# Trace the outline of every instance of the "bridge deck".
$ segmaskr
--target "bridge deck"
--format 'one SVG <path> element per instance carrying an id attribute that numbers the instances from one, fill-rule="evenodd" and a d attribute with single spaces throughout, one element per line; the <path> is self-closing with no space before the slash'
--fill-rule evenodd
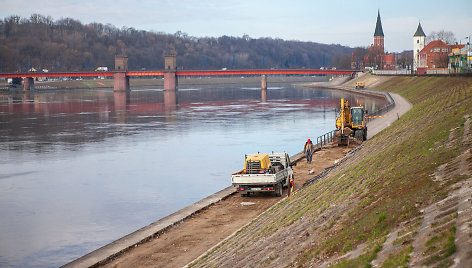
<path id="1" fill-rule="evenodd" d="M 179 70 L 175 71 L 175 76 L 206 76 L 229 75 L 263 75 L 286 74 L 345 74 L 349 75 L 359 71 L 357 70 L 331 70 L 309 69 L 249 69 L 245 70 Z M 106 72 L 35 72 L 11 73 L 0 73 L 0 78 L 29 77 L 87 77 L 110 76 L 114 76 L 115 73 L 123 73 L 121 72 L 108 71 Z M 162 70 L 157 70 L 155 71 L 129 71 L 125 72 L 125 76 L 163 76 L 166 71 Z"/>

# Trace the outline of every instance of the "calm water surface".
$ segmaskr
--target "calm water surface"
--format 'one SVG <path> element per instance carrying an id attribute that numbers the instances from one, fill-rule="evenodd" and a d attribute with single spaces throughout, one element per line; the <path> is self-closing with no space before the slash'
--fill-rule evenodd
<path id="1" fill-rule="evenodd" d="M 301 151 L 306 138 L 313 139 L 333 129 L 340 97 L 348 97 L 352 103 L 362 103 L 370 110 L 384 106 L 383 100 L 366 98 L 328 90 L 315 90 L 284 86 L 269 88 L 265 97 L 257 86 L 244 88 L 233 86 L 201 86 L 181 89 L 176 93 L 156 89 L 134 90 L 130 93 L 117 93 L 100 90 L 79 90 L 0 95 L 0 266 L 27 267 L 43 267 L 60 266 L 125 235 L 153 222 L 230 185 L 230 174 L 243 168 L 244 153 L 285 151 L 292 155 Z"/>

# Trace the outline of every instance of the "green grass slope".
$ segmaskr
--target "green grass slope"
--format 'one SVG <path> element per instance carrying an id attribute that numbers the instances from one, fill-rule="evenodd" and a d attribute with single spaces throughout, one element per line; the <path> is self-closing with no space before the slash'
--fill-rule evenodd
<path id="1" fill-rule="evenodd" d="M 362 145 L 362 149 L 326 177 L 299 191 L 293 197 L 283 200 L 257 218 L 234 235 L 191 264 L 190 267 L 309 267 L 313 266 L 358 267 L 368 267 L 374 264 L 386 267 L 408 266 L 413 261 L 423 265 L 445 267 L 452 265 L 451 257 L 456 251 L 454 240 L 456 232 L 454 224 L 449 222 L 458 216 L 454 210 L 440 221 L 438 216 L 433 224 L 425 225 L 424 209 L 433 204 L 448 197 L 456 188 L 457 183 L 472 178 L 453 172 L 454 164 L 447 168 L 448 175 L 439 181 L 434 178 L 437 170 L 471 149 L 472 145 L 470 138 L 463 138 L 471 132 L 468 119 L 472 118 L 472 78 L 426 77 L 395 77 L 377 86 L 378 90 L 398 93 L 413 104 L 413 108 L 389 127 Z M 424 230 L 421 226 L 432 229 L 435 225 L 442 226 L 424 241 L 417 239 Z M 419 252 L 417 260 L 411 260 L 415 252 Z M 469 157 L 468 175 L 472 168 Z M 388 243 L 389 250 L 385 249 Z"/>

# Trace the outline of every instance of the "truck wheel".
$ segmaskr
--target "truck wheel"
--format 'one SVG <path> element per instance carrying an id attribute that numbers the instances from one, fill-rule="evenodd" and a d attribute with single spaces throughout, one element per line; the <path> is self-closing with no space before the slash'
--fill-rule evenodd
<path id="1" fill-rule="evenodd" d="M 277 185 L 276 188 L 276 195 L 277 197 L 281 197 L 283 192 L 283 188 L 282 183 L 281 183 Z"/>
<path id="2" fill-rule="evenodd" d="M 354 134 L 354 137 L 360 139 L 364 138 L 362 137 L 363 135 L 363 131 L 359 130 L 356 130 Z"/>

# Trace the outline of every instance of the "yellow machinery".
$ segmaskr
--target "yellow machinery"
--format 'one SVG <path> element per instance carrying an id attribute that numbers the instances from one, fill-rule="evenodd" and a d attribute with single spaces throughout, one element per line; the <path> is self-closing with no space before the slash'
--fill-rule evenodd
<path id="1" fill-rule="evenodd" d="M 255 154 L 247 155 L 246 157 L 244 169 L 244 173 L 247 174 L 256 174 L 265 173 L 269 172 L 271 168 L 271 164 L 270 159 L 268 154 L 257 153 L 259 154 Z"/>
<path id="2" fill-rule="evenodd" d="M 367 129 L 365 117 L 366 111 L 362 105 L 358 107 L 350 107 L 348 102 L 342 98 L 341 101 L 341 107 L 339 115 L 336 119 L 336 132 L 333 141 L 334 144 L 343 145 L 349 145 L 349 138 L 355 138 L 361 141 L 365 141 L 367 138 Z"/>
<path id="3" fill-rule="evenodd" d="M 356 89 L 364 89 L 365 87 L 365 86 L 364 82 L 357 82 L 356 85 Z"/>

